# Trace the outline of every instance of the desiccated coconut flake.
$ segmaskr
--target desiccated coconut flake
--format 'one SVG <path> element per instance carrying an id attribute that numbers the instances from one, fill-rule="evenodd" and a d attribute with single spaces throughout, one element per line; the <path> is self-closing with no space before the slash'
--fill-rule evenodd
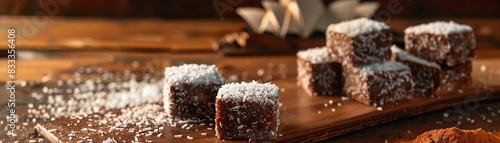
<path id="1" fill-rule="evenodd" d="M 194 64 L 183 64 L 185 65 L 168 67 L 165 70 L 165 75 L 167 84 L 175 85 L 178 84 L 182 83 L 201 84 L 222 84 L 224 83 L 224 79 L 219 72 L 216 66 L 214 65 L 208 65 L 200 64 L 202 65 Z"/>
<path id="2" fill-rule="evenodd" d="M 469 32 L 473 30 L 470 26 L 462 24 L 459 24 L 452 21 L 447 22 L 443 21 L 434 21 L 436 22 L 432 22 L 409 27 L 404 30 L 405 33 L 414 33 L 418 34 L 423 33 L 428 33 L 440 35 L 446 35 L 454 33 L 458 33 Z"/>
<path id="3" fill-rule="evenodd" d="M 327 52 L 327 47 L 326 46 L 320 47 L 311 48 L 297 52 L 296 56 L 307 61 L 311 62 L 312 64 L 316 64 L 330 62 L 334 62 L 338 60 L 336 57 L 332 55 Z"/>
<path id="4" fill-rule="evenodd" d="M 357 18 L 359 19 L 350 20 L 335 24 L 330 24 L 327 29 L 327 31 L 332 31 L 345 34 L 353 37 L 358 35 L 375 31 L 379 31 L 387 29 L 391 28 L 387 25 L 387 24 L 366 18 Z"/>
<path id="5" fill-rule="evenodd" d="M 224 101 L 230 100 L 231 101 L 239 100 L 248 101 L 256 103 L 266 103 L 275 104 L 278 99 L 279 88 L 275 85 L 270 83 L 261 84 L 254 81 L 251 82 L 231 83 L 223 85 L 219 90 L 216 98 L 221 100 Z M 229 95 L 227 96 L 224 95 Z"/>

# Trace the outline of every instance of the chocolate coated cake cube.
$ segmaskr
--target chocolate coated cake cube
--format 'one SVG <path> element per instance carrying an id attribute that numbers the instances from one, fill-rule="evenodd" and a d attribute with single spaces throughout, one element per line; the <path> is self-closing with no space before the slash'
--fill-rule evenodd
<path id="1" fill-rule="evenodd" d="M 393 61 L 387 61 L 389 62 L 378 63 L 360 67 L 355 67 L 343 71 L 347 74 L 344 91 L 345 95 L 357 101 L 367 105 L 378 106 L 388 106 L 398 104 L 398 101 L 413 99 L 413 84 L 411 69 L 407 66 L 401 63 Z"/>
<path id="2" fill-rule="evenodd" d="M 297 54 L 297 62 L 298 78 L 297 76 L 298 85 L 302 87 L 310 96 L 335 95 L 340 95 L 343 85 L 342 78 L 342 68 L 341 64 L 338 59 L 334 56 L 330 56 L 327 51 L 326 47 L 319 47 L 300 51 Z"/>
<path id="3" fill-rule="evenodd" d="M 214 65 L 185 64 L 180 66 L 167 67 L 165 71 L 165 82 L 163 94 L 164 94 L 164 107 L 170 119 L 174 120 L 185 120 L 189 119 L 202 120 L 213 120 L 215 115 L 215 98 L 220 87 L 224 83 L 224 79 L 218 71 L 217 67 Z"/>
<path id="4" fill-rule="evenodd" d="M 392 34 L 389 26 L 384 23 L 365 18 L 355 19 L 356 20 L 347 21 L 336 24 L 331 24 L 328 28 L 326 33 L 327 39 L 327 46 L 330 53 L 337 55 L 342 62 L 343 66 L 351 67 L 356 66 L 362 66 L 386 61 L 390 60 L 391 54 L 390 47 L 392 43 Z"/>
<path id="5" fill-rule="evenodd" d="M 466 62 L 468 63 L 458 65 L 451 67 L 443 67 L 441 71 L 441 78 L 440 87 L 439 91 L 446 91 L 444 92 L 459 90 L 464 91 L 462 90 L 472 84 L 472 75 L 471 77 L 472 69 L 472 62 Z"/>
<path id="6" fill-rule="evenodd" d="M 415 82 L 414 91 L 414 96 L 427 97 L 435 97 L 435 91 L 439 88 L 440 82 L 441 67 L 437 63 L 428 61 L 414 56 L 401 49 L 394 45 L 391 49 L 393 53 L 393 60 L 400 62 L 408 66 L 411 70 L 414 84 Z"/>
<path id="7" fill-rule="evenodd" d="M 405 30 L 405 45 L 408 52 L 418 57 L 435 62 L 442 66 L 455 66 L 461 64 L 466 64 L 467 62 L 471 62 L 475 54 L 476 43 L 474 34 L 471 27 L 467 25 L 459 24 L 452 22 L 437 21 L 410 27 Z"/>
<path id="8" fill-rule="evenodd" d="M 216 136 L 220 139 L 239 139 L 262 140 L 273 140 L 276 138 L 279 121 L 279 98 L 278 100 L 279 89 L 276 85 L 268 83 L 262 84 L 255 82 L 247 83 L 243 82 L 241 83 L 232 83 L 223 85 L 218 92 L 216 99 Z"/>

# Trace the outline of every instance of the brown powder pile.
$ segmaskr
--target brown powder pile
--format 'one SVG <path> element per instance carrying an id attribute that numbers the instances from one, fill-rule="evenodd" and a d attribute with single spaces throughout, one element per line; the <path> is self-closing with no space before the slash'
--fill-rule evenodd
<path id="1" fill-rule="evenodd" d="M 420 135 L 415 139 L 410 142 L 411 143 L 499 143 L 500 141 L 500 137 L 496 136 L 490 132 L 486 132 L 480 128 L 475 130 L 462 130 L 458 128 L 454 127 L 451 128 L 435 130 L 428 131 Z"/>

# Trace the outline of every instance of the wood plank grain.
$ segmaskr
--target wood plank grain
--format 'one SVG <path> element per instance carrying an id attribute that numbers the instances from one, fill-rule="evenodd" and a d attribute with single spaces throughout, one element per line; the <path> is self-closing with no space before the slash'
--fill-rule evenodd
<path id="1" fill-rule="evenodd" d="M 225 34 L 242 30 L 247 25 L 241 21 L 221 21 L 217 19 L 174 20 L 148 19 L 130 19 L 120 20 L 89 18 L 84 18 L 72 19 L 61 17 L 47 17 L 47 23 L 37 24 L 33 22 L 33 17 L 27 16 L 0 16 L 0 32 L 0 36 L 6 36 L 8 27 L 17 29 L 16 36 L 16 42 L 18 49 L 27 50 L 46 50 L 50 49 L 55 50 L 92 50 L 99 49 L 118 50 L 137 49 L 174 51 L 197 50 L 206 51 L 212 49 L 212 45 L 211 40 L 220 37 Z M 7 49 L 7 41 L 0 41 L 0 49 Z"/>
<path id="2" fill-rule="evenodd" d="M 60 17 L 49 17 L 46 24 L 35 24 L 33 18 L 29 16 L 0 16 L 0 37 L 6 37 L 6 28 L 16 28 L 18 37 L 16 42 L 18 49 L 29 50 L 93 50 L 97 49 L 112 50 L 126 50 L 131 49 L 177 51 L 207 51 L 212 50 L 212 40 L 217 39 L 228 33 L 241 31 L 247 25 L 242 21 L 221 21 L 217 19 L 164 20 L 158 19 L 130 19 L 120 20 L 89 18 L 82 18 L 72 19 Z M 392 19 L 389 24 L 394 32 L 403 33 L 404 29 L 410 26 L 438 20 L 452 20 L 461 23 L 471 25 L 475 32 L 479 48 L 489 48 L 500 47 L 500 29 L 494 27 L 500 24 L 500 20 L 488 18 L 474 18 L 408 19 L 397 18 L 399 19 Z M 0 39 L 0 49 L 7 49 L 7 41 Z M 298 43 L 301 44 L 308 45 L 308 43 Z"/>

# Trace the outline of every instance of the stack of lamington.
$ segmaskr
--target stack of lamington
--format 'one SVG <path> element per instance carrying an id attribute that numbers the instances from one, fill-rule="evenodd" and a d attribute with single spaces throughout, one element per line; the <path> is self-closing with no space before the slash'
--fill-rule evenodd
<path id="1" fill-rule="evenodd" d="M 367 105 L 380 106 L 398 104 L 398 101 L 411 99 L 413 96 L 413 84 L 411 69 L 407 66 L 399 62 L 390 61 L 391 57 L 392 34 L 389 26 L 384 23 L 364 18 L 353 20 L 330 25 L 327 31 L 327 44 L 328 53 L 340 59 L 342 65 L 342 69 L 345 82 L 343 90 L 344 95 Z"/>
<path id="2" fill-rule="evenodd" d="M 367 105 L 380 106 L 388 106 L 397 105 L 399 101 L 411 99 L 415 96 L 424 97 L 435 97 L 437 90 L 447 92 L 452 90 L 463 93 L 463 88 L 471 84 L 472 60 L 474 56 L 475 40 L 473 32 L 470 26 L 449 22 L 434 22 L 410 27 L 405 30 L 406 51 L 392 45 L 392 36 L 389 26 L 383 23 L 364 18 L 352 20 L 330 25 L 326 33 L 327 39 L 326 47 L 309 49 L 298 52 L 298 82 L 309 95 L 339 95 L 341 90 L 343 95 Z"/>
<path id="3" fill-rule="evenodd" d="M 463 91 L 462 89 L 471 84 L 472 80 L 471 76 L 472 68 L 472 60 L 474 56 L 474 51 L 476 44 L 473 31 L 471 27 L 467 25 L 459 24 L 452 22 L 448 22 L 436 21 L 438 22 L 433 22 L 410 27 L 405 30 L 405 42 L 406 50 L 411 54 L 423 59 L 438 63 L 441 68 L 441 74 L 440 91 L 449 91 L 456 90 L 459 92 Z"/>

